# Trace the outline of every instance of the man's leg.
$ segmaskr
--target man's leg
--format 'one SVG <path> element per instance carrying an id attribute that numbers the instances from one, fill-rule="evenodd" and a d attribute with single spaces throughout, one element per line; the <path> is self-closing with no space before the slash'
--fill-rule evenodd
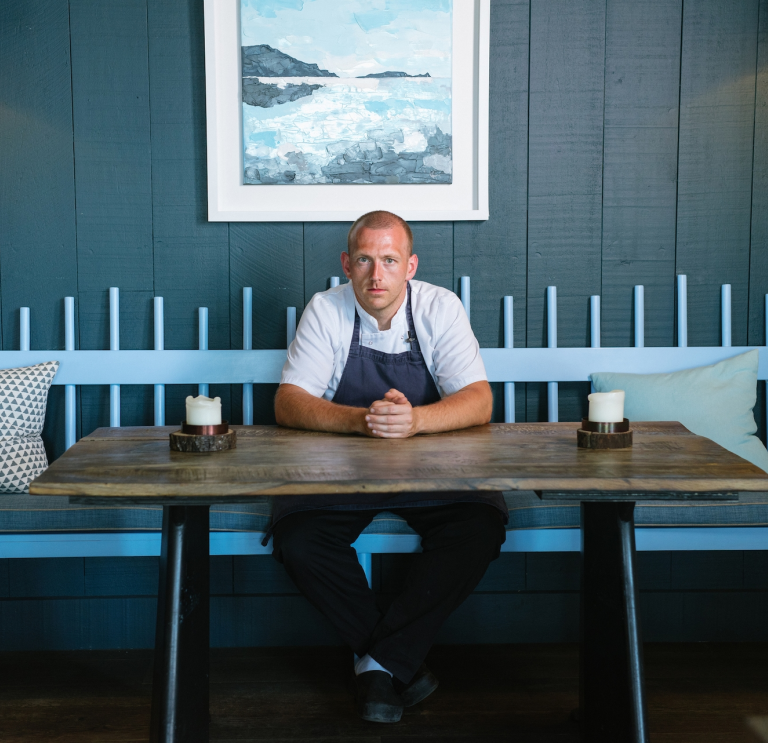
<path id="1" fill-rule="evenodd" d="M 501 513 L 493 506 L 477 503 L 459 503 L 442 506 L 398 509 L 395 513 L 403 517 L 422 538 L 422 553 L 415 556 L 402 591 L 376 626 L 366 652 L 402 682 L 408 683 L 421 665 L 438 631 L 451 612 L 461 604 L 481 580 L 490 562 L 497 557 L 506 535 Z"/>
<path id="2" fill-rule="evenodd" d="M 377 511 L 311 510 L 287 515 L 274 526 L 273 556 L 282 563 L 298 588 L 334 625 L 341 637 L 358 656 L 363 656 L 367 651 L 371 636 L 381 617 L 373 592 L 369 587 L 363 570 L 351 545 L 372 520 Z"/>

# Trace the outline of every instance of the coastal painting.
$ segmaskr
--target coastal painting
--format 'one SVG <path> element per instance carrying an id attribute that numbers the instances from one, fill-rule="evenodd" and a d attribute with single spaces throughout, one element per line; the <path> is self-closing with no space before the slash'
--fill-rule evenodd
<path id="1" fill-rule="evenodd" d="M 387 184 L 450 184 L 452 180 L 452 0 L 240 0 L 242 88 L 243 183 L 249 185 Z"/>

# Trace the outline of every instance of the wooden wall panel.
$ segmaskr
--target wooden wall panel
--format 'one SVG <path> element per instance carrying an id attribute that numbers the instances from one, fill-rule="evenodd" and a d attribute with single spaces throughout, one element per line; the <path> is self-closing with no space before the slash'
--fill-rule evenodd
<path id="1" fill-rule="evenodd" d="M 558 345 L 583 347 L 589 343 L 589 296 L 601 292 L 601 233 L 605 18 L 605 4 L 586 0 L 560 0 L 556 2 L 532 0 L 530 38 L 530 107 L 529 122 L 527 346 L 546 347 L 546 287 L 554 284 L 558 290 Z M 560 420 L 576 420 L 583 414 L 585 385 L 560 385 Z M 528 385 L 528 420 L 546 418 L 546 400 L 539 386 Z"/>
<path id="2" fill-rule="evenodd" d="M 62 296 L 77 294 L 74 176 L 72 153 L 72 107 L 68 3 L 64 0 L 31 0 L 27 2 L 5 2 L 0 4 L 0 99 L 2 103 L 0 190 L 0 294 L 2 298 L 2 340 L 4 349 L 19 349 L 19 306 L 30 306 L 32 319 L 32 348 L 63 348 Z"/>
<path id="3" fill-rule="evenodd" d="M 526 271 L 528 135 L 528 115 L 529 1 L 493 2 L 491 22 L 491 54 L 489 146 L 490 219 L 483 222 L 456 222 L 454 232 L 454 273 L 457 279 L 465 274 L 472 278 L 471 316 L 473 329 L 482 347 L 503 347 L 503 296 L 513 295 L 515 299 L 515 327 L 516 345 L 524 346 L 526 334 Z"/>
<path id="4" fill-rule="evenodd" d="M 73 0 L 70 4 L 78 251 L 78 289 L 85 291 L 98 291 L 115 285 L 125 291 L 152 290 L 152 214 L 149 92 L 147 64 L 147 0 L 129 0 L 116 4 L 108 0 Z"/>
<path id="5" fill-rule="evenodd" d="M 286 307 L 297 307 L 297 321 L 304 306 L 303 228 L 301 224 L 246 224 L 230 225 L 230 284 L 232 315 L 231 322 L 231 348 L 242 348 L 242 287 L 253 287 L 253 349 L 286 348 Z M 254 390 L 254 423 L 274 424 L 274 396 L 277 385 L 255 385 Z M 233 411 L 241 410 L 241 388 L 233 387 Z"/>
<path id="6" fill-rule="evenodd" d="M 749 326 L 748 343 L 763 345 L 768 343 L 765 331 L 765 296 L 768 292 L 768 0 L 760 0 L 759 11 L 758 57 L 757 66 L 755 111 L 754 118 L 754 149 L 752 179 L 751 225 L 750 244 L 750 287 Z"/>
<path id="7" fill-rule="evenodd" d="M 676 271 L 688 275 L 688 345 L 720 345 L 720 284 L 731 283 L 733 296 L 733 344 L 737 345 L 746 343 L 749 275 L 749 253 L 758 7 L 757 0 L 705 0 L 684 5 L 681 75 Z"/>
<path id="8" fill-rule="evenodd" d="M 314 294 L 329 289 L 329 278 L 337 275 L 343 282 L 346 281 L 343 273 L 339 255 L 347 249 L 347 235 L 350 223 L 303 223 L 304 245 L 304 305 L 308 303 Z"/>
<path id="9" fill-rule="evenodd" d="M 202 4 L 193 0 L 151 0 L 149 4 L 149 62 L 152 103 L 152 201 L 154 232 L 154 293 L 164 298 L 165 328 L 165 347 L 169 349 L 198 348 L 198 307 L 207 307 L 209 312 L 209 349 L 229 349 L 230 335 L 229 256 L 228 224 L 207 222 L 204 29 Z M 185 413 L 184 400 L 188 394 L 198 394 L 193 386 L 166 387 L 166 421 L 183 420 Z M 224 415 L 229 415 L 229 389 L 223 386 L 214 392 L 222 397 Z"/>
<path id="10" fill-rule="evenodd" d="M 36 349 L 59 349 L 64 347 L 63 296 L 77 296 L 77 264 L 69 14 L 66 0 L 22 0 L 0 3 L 0 100 L 2 108 L 0 131 L 0 334 L 3 349 L 19 349 L 19 307 L 31 307 L 31 348 Z M 63 393 L 55 388 L 49 394 L 48 414 L 43 436 L 49 458 L 54 459 L 64 451 L 63 420 Z"/>
<path id="11" fill-rule="evenodd" d="M 456 222 L 454 230 L 454 272 L 456 283 L 462 275 L 470 275 L 472 282 L 471 316 L 473 329 L 482 348 L 503 346 L 503 296 L 514 296 L 515 344 L 522 347 L 526 339 L 528 124 L 529 1 L 493 2 L 491 24 L 491 56 L 489 120 L 489 139 L 490 219 L 484 222 Z M 494 420 L 503 420 L 503 386 L 494 384 L 495 407 Z M 516 394 L 519 405 L 515 419 L 524 420 L 524 385 L 518 385 L 522 394 Z"/>
<path id="12" fill-rule="evenodd" d="M 752 187 L 750 250 L 750 268 L 748 344 L 768 345 L 768 337 L 765 332 L 766 320 L 765 298 L 768 293 L 768 0 L 760 0 L 759 10 L 758 57 L 757 63 Z M 755 416 L 758 423 L 758 433 L 764 442 L 768 439 L 766 428 L 766 384 L 758 384 L 758 400 L 755 410 Z"/>
<path id="13" fill-rule="evenodd" d="M 674 338 L 674 309 L 678 110 L 682 0 L 608 0 L 606 23 L 602 267 L 602 343 L 607 346 L 634 346 L 633 286 L 644 284 L 646 301 L 645 324 L 645 344 L 649 346 L 672 346 Z"/>

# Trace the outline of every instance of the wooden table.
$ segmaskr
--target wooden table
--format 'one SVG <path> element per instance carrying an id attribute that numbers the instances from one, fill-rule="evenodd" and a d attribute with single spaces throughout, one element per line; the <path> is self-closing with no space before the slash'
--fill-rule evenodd
<path id="1" fill-rule="evenodd" d="M 536 490 L 542 499 L 570 498 L 581 502 L 582 572 L 580 719 L 583 740 L 594 742 L 648 741 L 644 702 L 642 648 L 634 576 L 634 503 L 639 500 L 737 500 L 739 491 L 768 490 L 768 474 L 676 423 L 636 423 L 634 448 L 620 451 L 581 450 L 576 447 L 576 423 L 490 424 L 457 432 L 399 440 L 385 440 L 297 431 L 272 427 L 237 427 L 238 443 L 236 450 L 207 454 L 186 454 L 169 451 L 168 434 L 177 427 L 99 429 L 67 451 L 30 487 L 31 494 L 66 495 L 74 502 L 122 504 L 154 502 L 164 504 L 151 731 L 152 741 L 206 741 L 208 737 L 208 644 L 209 634 L 208 517 L 210 504 L 289 494 L 464 490 Z"/>

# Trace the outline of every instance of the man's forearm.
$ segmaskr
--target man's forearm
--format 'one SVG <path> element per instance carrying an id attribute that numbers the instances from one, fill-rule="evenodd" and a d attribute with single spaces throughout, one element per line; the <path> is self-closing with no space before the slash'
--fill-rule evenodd
<path id="1" fill-rule="evenodd" d="M 315 397 L 300 387 L 288 384 L 281 384 L 275 399 L 275 411 L 277 423 L 283 426 L 301 429 L 339 433 L 354 433 L 367 434 L 365 418 L 367 409 L 340 405 L 324 399 Z"/>
<path id="2" fill-rule="evenodd" d="M 416 418 L 416 433 L 434 433 L 455 430 L 488 423 L 492 417 L 493 398 L 489 383 L 483 381 L 471 384 L 455 393 L 433 404 L 414 408 L 414 414 Z"/>

